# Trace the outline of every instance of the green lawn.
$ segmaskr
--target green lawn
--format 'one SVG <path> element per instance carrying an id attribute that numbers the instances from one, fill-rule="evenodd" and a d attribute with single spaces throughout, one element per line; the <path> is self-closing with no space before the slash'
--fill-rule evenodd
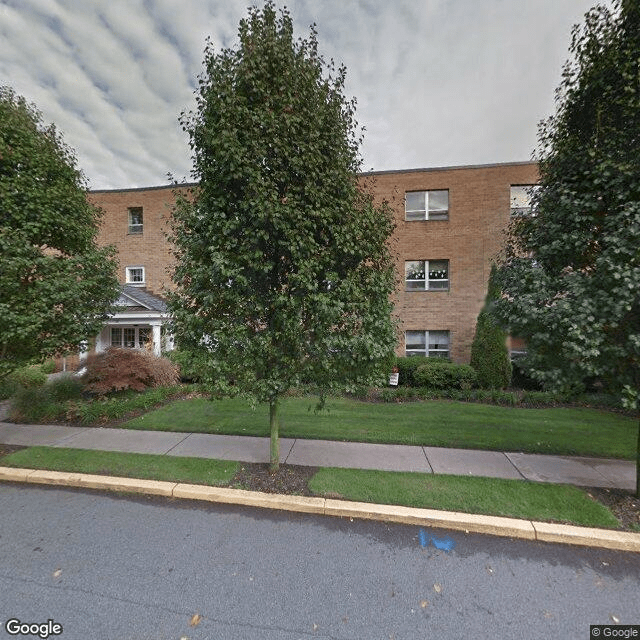
<path id="1" fill-rule="evenodd" d="M 315 399 L 310 397 L 295 397 L 282 401 L 280 437 L 437 446 L 491 450 L 635 459 L 637 424 L 633 418 L 610 412 L 584 408 L 555 408 L 533 409 L 448 401 L 433 401 L 402 403 L 370 403 L 342 398 L 328 398 L 327 408 L 317 415 L 314 411 Z M 123 428 L 262 436 L 269 436 L 268 406 L 260 405 L 255 411 L 242 399 L 207 400 L 194 399 L 177 401 L 121 425 Z"/>
<path id="2" fill-rule="evenodd" d="M 81 449 L 41 447 L 37 446 L 24 449 L 0 459 L 0 465 L 21 468 L 30 468 L 148 479 L 219 486 L 228 484 L 236 473 L 239 466 L 238 462 L 159 455 L 86 450 Z"/>
<path id="3" fill-rule="evenodd" d="M 516 480 L 362 470 L 356 469 L 322 468 L 309 481 L 309 488 L 315 495 L 382 504 L 392 504 L 425 508 L 537 520 L 563 522 L 592 527 L 619 527 L 618 521 L 607 508 L 589 498 L 583 490 L 571 486 L 534 483 Z M 156 455 L 41 447 L 30 447 L 0 459 L 0 465 L 4 466 L 99 474 L 229 487 L 239 467 L 237 462 Z"/>
<path id="4" fill-rule="evenodd" d="M 577 487 L 492 478 L 393 472 L 353 469 L 323 468 L 318 471 L 308 485 L 314 493 L 329 497 L 338 497 L 349 500 L 406 506 L 545 521 L 569 522 L 577 525 L 597 527 L 618 527 L 618 521 L 606 507 L 588 497 L 585 492 Z"/>

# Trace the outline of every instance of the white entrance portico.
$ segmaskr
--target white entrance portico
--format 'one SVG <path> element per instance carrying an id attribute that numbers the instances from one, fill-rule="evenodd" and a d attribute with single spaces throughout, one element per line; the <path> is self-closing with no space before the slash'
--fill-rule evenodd
<path id="1" fill-rule="evenodd" d="M 111 346 L 124 348 L 147 349 L 159 356 L 164 352 L 173 350 L 173 341 L 171 336 L 162 329 L 169 319 L 166 303 L 160 298 L 140 288 L 124 285 L 117 303 L 118 311 L 112 316 L 96 339 L 95 349 L 98 354 Z"/>

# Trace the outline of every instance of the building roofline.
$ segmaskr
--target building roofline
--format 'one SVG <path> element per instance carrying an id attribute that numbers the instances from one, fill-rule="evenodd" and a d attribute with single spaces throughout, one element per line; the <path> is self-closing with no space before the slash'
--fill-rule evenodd
<path id="1" fill-rule="evenodd" d="M 424 172 L 430 172 L 474 169 L 497 168 L 512 166 L 537 165 L 537 161 L 532 160 L 528 161 L 519 161 L 496 163 L 461 165 L 406 169 L 370 171 L 360 173 L 361 176 L 388 175 L 391 174 L 402 174 Z"/>
<path id="2" fill-rule="evenodd" d="M 191 188 L 198 185 L 197 181 L 190 183 L 182 183 L 165 185 L 161 185 L 145 187 L 118 188 L 112 189 L 89 189 L 89 194 L 100 193 L 121 193 L 132 192 L 147 191 L 169 189 L 174 189 Z"/>
<path id="3" fill-rule="evenodd" d="M 358 175 L 363 177 L 381 175 L 402 174 L 426 172 L 431 172 L 474 169 L 495 168 L 513 166 L 536 165 L 537 161 L 532 160 L 528 161 L 520 161 L 496 163 L 445 166 L 439 167 L 435 167 L 419 168 L 371 171 L 360 172 Z M 106 193 L 119 193 L 136 192 L 169 189 L 191 188 L 197 186 L 199 182 L 183 183 L 142 187 L 107 189 L 90 189 L 89 193 L 93 194 Z"/>

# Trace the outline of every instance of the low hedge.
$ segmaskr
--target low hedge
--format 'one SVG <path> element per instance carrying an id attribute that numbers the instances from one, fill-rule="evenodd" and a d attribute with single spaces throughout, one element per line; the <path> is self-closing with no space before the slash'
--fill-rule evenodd
<path id="1" fill-rule="evenodd" d="M 430 359 L 428 357 L 426 362 L 415 369 L 413 376 L 417 386 L 435 390 L 454 389 L 468 390 L 476 386 L 477 378 L 475 370 L 469 365 L 456 364 L 440 359 Z"/>
<path id="2" fill-rule="evenodd" d="M 554 392 L 537 391 L 470 389 L 434 389 L 414 387 L 399 387 L 374 390 L 370 390 L 366 397 L 362 396 L 362 400 L 385 402 L 406 402 L 428 400 L 450 400 L 466 402 L 476 402 L 506 406 L 530 408 L 539 408 L 565 406 L 576 406 L 617 411 L 623 410 L 620 399 L 604 394 L 589 394 L 573 395 Z"/>
<path id="3" fill-rule="evenodd" d="M 430 359 L 423 356 L 409 356 L 407 357 L 397 357 L 395 363 L 396 368 L 398 369 L 399 377 L 399 385 L 406 387 L 415 387 L 420 386 L 416 383 L 414 375 L 417 368 L 425 364 Z"/>
<path id="4" fill-rule="evenodd" d="M 476 372 L 468 365 L 461 365 L 442 358 L 431 358 L 423 356 L 397 357 L 395 364 L 399 374 L 399 385 L 405 387 L 439 389 L 472 389 L 476 384 Z"/>

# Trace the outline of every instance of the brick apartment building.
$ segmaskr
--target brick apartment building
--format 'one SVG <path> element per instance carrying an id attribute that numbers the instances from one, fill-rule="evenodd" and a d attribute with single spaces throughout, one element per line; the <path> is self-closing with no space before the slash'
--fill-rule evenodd
<path id="1" fill-rule="evenodd" d="M 388 199 L 394 210 L 397 224 L 393 243 L 399 286 L 394 295 L 395 311 L 400 320 L 400 338 L 396 351 L 398 355 L 413 354 L 448 357 L 457 362 L 468 363 L 477 316 L 483 304 L 490 268 L 503 244 L 503 234 L 511 215 L 521 214 L 528 208 L 526 188 L 538 181 L 537 164 L 528 162 L 365 173 L 361 176 L 379 200 Z M 98 242 L 117 246 L 119 262 L 119 276 L 123 285 L 123 310 L 97 339 L 96 348 L 100 350 L 108 345 L 139 346 L 152 339 L 156 352 L 172 346 L 160 341 L 160 326 L 166 319 L 166 308 L 161 298 L 164 291 L 172 287 L 170 272 L 172 257 L 166 234 L 173 198 L 172 186 L 90 192 L 90 198 L 106 212 Z"/>

